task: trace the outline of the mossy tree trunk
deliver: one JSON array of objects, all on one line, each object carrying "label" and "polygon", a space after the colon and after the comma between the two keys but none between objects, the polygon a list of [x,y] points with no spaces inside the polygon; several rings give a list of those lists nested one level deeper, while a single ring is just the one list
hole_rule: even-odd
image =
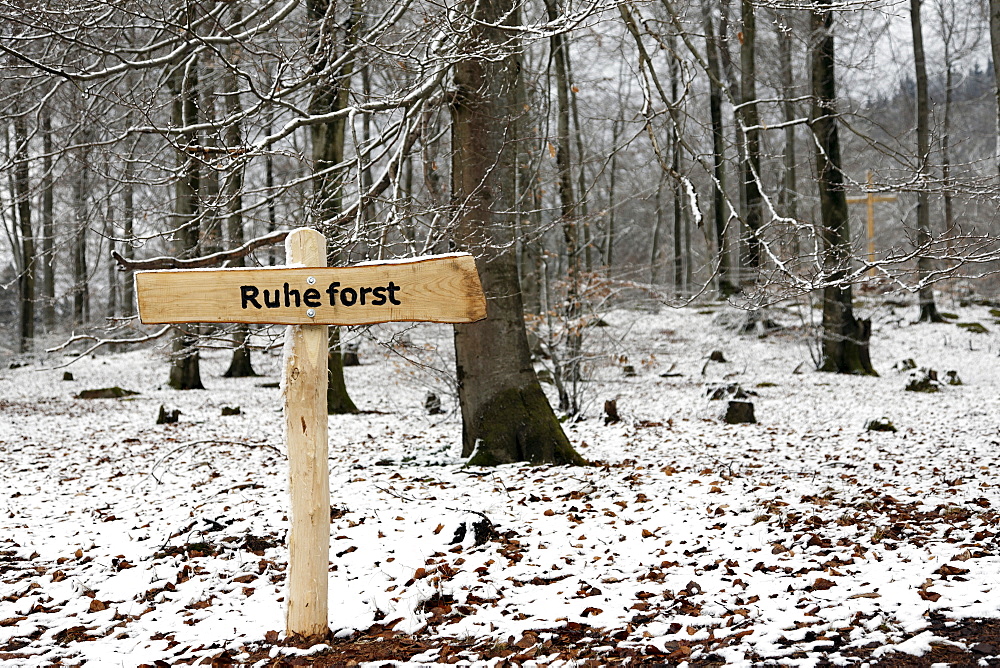
[{"label": "mossy tree trunk", "polygon": [[502,22],[510,27],[518,24],[519,14],[513,0],[486,0],[463,3],[462,8],[476,13],[470,18],[465,49],[490,48],[507,52],[507,57],[480,58],[470,53],[456,64],[452,105],[452,199],[460,208],[456,213],[456,239],[461,247],[474,253],[487,301],[487,318],[477,323],[455,326],[456,363],[463,428],[463,452],[471,465],[493,465],[522,461],[534,463],[582,464],[586,462],[572,448],[542,391],[530,360],[513,240],[515,197],[516,144],[510,140],[516,116],[525,110],[516,106],[516,85],[520,70],[512,32],[489,26]]},{"label": "mossy tree trunk", "polygon": [[[811,17],[812,39],[812,69],[813,102],[811,107],[810,124],[815,135],[817,175],[821,207],[824,272],[829,283],[823,293],[822,345],[820,371],[875,375],[869,356],[870,320],[859,321],[853,316],[852,285],[840,282],[846,277],[851,261],[851,253],[847,203],[843,185],[835,105],[836,95],[836,78],[834,66],[835,43],[832,28],[832,11],[815,9]],[[829,7],[830,0],[821,0],[819,5]]]},{"label": "mossy tree trunk", "polygon": [[[339,245],[340,239],[335,230],[329,229],[329,222],[341,212],[344,174],[339,170],[331,169],[343,162],[345,142],[346,116],[340,116],[330,121],[311,125],[312,152],[314,173],[313,188],[313,223],[328,239],[327,260],[332,266],[342,261]],[[344,25],[338,23],[335,4],[330,0],[307,0],[308,17],[314,31],[313,54],[313,67],[315,72],[323,72],[329,62],[334,61],[339,55],[337,45],[349,50],[356,42],[360,27],[361,13],[360,0],[354,0],[350,17]],[[349,102],[350,84],[354,68],[354,58],[347,58],[335,71],[326,73],[315,85],[310,103],[310,113],[330,114],[345,108]],[[329,336],[327,409],[329,414],[354,413],[358,410],[347,391],[340,348],[339,328],[329,327]]]}]

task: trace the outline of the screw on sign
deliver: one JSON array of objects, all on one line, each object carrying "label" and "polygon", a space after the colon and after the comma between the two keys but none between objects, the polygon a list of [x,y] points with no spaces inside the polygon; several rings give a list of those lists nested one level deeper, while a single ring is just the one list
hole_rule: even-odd
[{"label": "screw on sign", "polygon": [[320,232],[305,228],[292,231],[286,239],[287,267],[174,270],[136,272],[135,283],[140,320],[144,323],[247,323],[287,325],[284,367],[286,438],[290,470],[291,524],[289,535],[289,585],[286,628],[288,635],[317,640],[328,635],[328,598],[330,518],[326,399],[327,383],[327,325],[359,325],[398,321],[422,321],[442,323],[468,323],[486,318],[485,299],[472,255],[461,253],[333,268],[325,267],[326,239]]}]

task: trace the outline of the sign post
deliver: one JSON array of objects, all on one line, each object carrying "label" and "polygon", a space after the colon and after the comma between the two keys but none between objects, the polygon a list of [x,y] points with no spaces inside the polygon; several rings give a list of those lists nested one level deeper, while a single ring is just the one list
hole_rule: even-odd
[{"label": "sign post", "polygon": [[[876,195],[873,189],[873,174],[871,170],[867,170],[867,186],[866,195],[862,197],[847,197],[847,203],[866,203],[867,207],[867,224],[866,228],[868,245],[868,257],[869,263],[875,263],[874,219],[874,204],[877,202],[892,202],[897,200],[897,197],[893,195]],[[871,266],[868,271],[869,278],[874,278],[875,274],[875,267]]]},{"label": "sign post", "polygon": [[458,254],[365,264],[341,268],[326,268],[326,237],[314,230],[302,227],[286,237],[286,257],[291,267],[175,270],[136,272],[135,281],[140,320],[144,323],[249,323],[290,325],[286,333],[283,386],[290,481],[289,575],[286,630],[288,635],[319,640],[328,634],[328,600],[330,509],[326,399],[327,383],[327,325],[355,325],[397,321],[424,321],[444,323],[467,323],[486,318],[485,300],[472,255]]}]

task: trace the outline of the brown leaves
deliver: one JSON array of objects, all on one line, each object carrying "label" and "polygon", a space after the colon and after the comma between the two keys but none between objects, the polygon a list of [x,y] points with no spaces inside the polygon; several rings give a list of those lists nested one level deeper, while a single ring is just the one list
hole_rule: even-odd
[{"label": "brown leaves", "polygon": [[836,582],[823,578],[817,578],[811,586],[811,591],[825,591],[837,586]]}]

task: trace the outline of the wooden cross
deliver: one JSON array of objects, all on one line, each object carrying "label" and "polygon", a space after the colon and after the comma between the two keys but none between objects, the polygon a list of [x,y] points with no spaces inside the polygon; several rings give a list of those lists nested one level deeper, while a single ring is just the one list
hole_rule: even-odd
[{"label": "wooden cross", "polygon": [[873,186],[873,171],[867,170],[867,182],[866,195],[863,197],[850,197],[846,199],[848,203],[867,203],[867,227],[868,253],[868,260],[871,265],[868,272],[869,278],[874,278],[875,274],[875,268],[873,265],[875,258],[874,225],[874,204],[877,202],[893,202],[897,200],[896,195],[876,195]]},{"label": "wooden cross", "polygon": [[291,232],[286,239],[287,267],[172,270],[136,272],[135,283],[139,315],[142,323],[246,323],[291,325],[286,333],[283,381],[287,445],[290,473],[289,589],[286,616],[287,635],[319,640],[328,634],[328,600],[330,513],[326,395],[327,389],[328,325],[357,325],[401,321],[468,323],[486,318],[486,304],[473,257],[464,253],[332,268],[326,266],[326,238],[315,230],[304,228]]}]

